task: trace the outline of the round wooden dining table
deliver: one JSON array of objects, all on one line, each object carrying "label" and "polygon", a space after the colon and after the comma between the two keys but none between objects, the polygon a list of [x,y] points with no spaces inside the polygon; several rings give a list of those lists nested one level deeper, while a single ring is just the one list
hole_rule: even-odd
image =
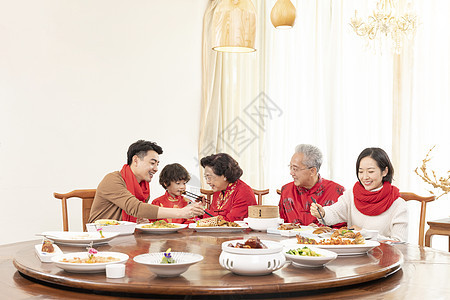
[{"label": "round wooden dining table", "polygon": [[[321,268],[299,268],[288,264],[269,275],[259,276],[243,276],[234,274],[220,266],[219,261],[222,242],[238,239],[246,239],[252,236],[257,236],[262,240],[281,241],[282,236],[250,231],[236,233],[204,232],[197,232],[191,229],[184,229],[177,233],[159,235],[144,233],[137,231],[133,235],[119,236],[107,243],[96,247],[100,251],[114,251],[128,254],[130,258],[126,263],[126,274],[124,278],[114,279],[107,278],[104,272],[96,273],[68,273],[52,263],[42,263],[34,252],[34,245],[40,241],[32,241],[15,244],[15,252],[13,262],[20,275],[14,275],[16,286],[23,290],[28,286],[53,292],[61,297],[68,298],[78,294],[78,298],[90,299],[99,295],[116,299],[129,296],[159,299],[176,298],[205,298],[215,297],[236,299],[240,298],[266,299],[284,297],[303,298],[331,294],[335,299],[341,296],[364,297],[371,295],[377,297],[399,288],[404,278],[404,255],[409,253],[400,250],[407,245],[392,246],[384,243],[365,254],[356,256],[340,257]],[[141,254],[166,251],[169,247],[175,252],[189,252],[201,254],[205,259],[191,267],[180,276],[171,278],[161,278],[152,273],[146,266],[133,261],[133,257]],[[59,245],[64,253],[86,251],[83,247]],[[450,257],[444,256],[446,267],[450,266]]]}]

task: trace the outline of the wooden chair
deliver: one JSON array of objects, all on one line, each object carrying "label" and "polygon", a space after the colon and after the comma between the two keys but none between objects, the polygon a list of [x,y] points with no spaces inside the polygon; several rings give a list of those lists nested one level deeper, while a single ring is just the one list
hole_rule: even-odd
[{"label": "wooden chair", "polygon": [[68,220],[67,203],[67,199],[72,198],[82,198],[82,211],[83,231],[86,231],[86,222],[87,224],[92,204],[96,193],[96,189],[85,189],[83,190],[75,190],[71,192],[64,194],[54,193],[54,197],[62,200],[63,225],[63,230],[68,232]]},{"label": "wooden chair", "polygon": [[261,190],[259,190],[253,189],[253,191],[255,195],[256,197],[257,195],[257,203],[258,205],[262,205],[262,197],[265,195],[269,194],[269,189]]},{"label": "wooden chair", "polygon": [[200,189],[200,193],[204,195],[206,195],[207,201],[208,204],[207,205],[208,210],[209,208],[212,200],[212,196],[214,192],[212,190]]},{"label": "wooden chair", "polygon": [[419,225],[419,237],[418,242],[419,246],[424,246],[424,237],[426,213],[426,206],[428,202],[431,202],[435,200],[435,196],[423,197],[410,192],[401,192],[400,194],[401,198],[405,200],[406,201],[411,201],[413,200],[421,202],[420,220]]},{"label": "wooden chair", "polygon": [[280,195],[281,195],[281,190],[279,189],[277,189],[277,194]]}]

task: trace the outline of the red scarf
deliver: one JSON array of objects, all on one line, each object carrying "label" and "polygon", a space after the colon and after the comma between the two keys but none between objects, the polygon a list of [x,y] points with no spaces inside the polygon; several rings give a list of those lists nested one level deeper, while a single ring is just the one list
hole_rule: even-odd
[{"label": "red scarf", "polygon": [[[129,165],[125,164],[120,172],[120,173],[126,184],[127,190],[131,193],[138,199],[143,202],[146,202],[150,195],[149,184],[148,182],[144,180],[138,183],[136,178]],[[122,220],[125,221],[136,222],[137,218],[133,216],[128,215],[123,209],[122,211]]]},{"label": "red scarf", "polygon": [[372,216],[380,215],[381,214],[390,208],[392,204],[396,199],[400,197],[400,193],[398,188],[392,185],[388,182],[383,182],[383,187],[379,190],[374,192],[366,190],[359,181],[355,183],[353,188],[354,200],[355,205],[358,210],[365,215]]}]

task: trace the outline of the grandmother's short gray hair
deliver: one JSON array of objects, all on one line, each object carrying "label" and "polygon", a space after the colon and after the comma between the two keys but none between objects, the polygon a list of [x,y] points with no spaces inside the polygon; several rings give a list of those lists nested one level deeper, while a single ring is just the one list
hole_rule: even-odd
[{"label": "grandmother's short gray hair", "polygon": [[315,146],[308,144],[300,144],[296,146],[295,151],[297,153],[303,153],[304,157],[302,163],[306,166],[310,168],[314,167],[317,169],[317,173],[320,169],[321,165],[323,161],[323,156],[320,150]]}]

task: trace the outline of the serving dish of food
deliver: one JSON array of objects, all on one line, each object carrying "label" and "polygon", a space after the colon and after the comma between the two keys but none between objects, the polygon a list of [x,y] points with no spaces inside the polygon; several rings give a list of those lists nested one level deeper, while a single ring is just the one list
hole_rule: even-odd
[{"label": "serving dish of food", "polygon": [[41,233],[41,235],[48,239],[53,241],[57,243],[76,246],[88,246],[92,243],[94,245],[103,244],[108,242],[120,234],[117,232],[84,232],[49,231]]},{"label": "serving dish of food", "polygon": [[104,272],[107,264],[123,263],[127,261],[129,257],[128,255],[123,253],[117,252],[99,252],[93,255],[88,252],[76,252],[74,253],[69,253],[56,256],[52,257],[52,261],[57,266],[63,269],[68,272],[79,273],[91,273]]},{"label": "serving dish of food", "polygon": [[96,232],[100,230],[101,228],[102,232],[117,232],[121,235],[133,234],[135,230],[136,224],[137,223],[125,221],[119,221],[111,219],[99,219],[101,220],[97,220],[93,223],[87,223],[86,226],[86,230],[89,232]]},{"label": "serving dish of food", "polygon": [[317,228],[315,227],[302,225],[298,224],[290,223],[285,223],[283,224],[278,225],[280,226],[269,228],[267,229],[267,233],[276,234],[278,234],[282,236],[292,237],[296,236],[299,232],[303,232],[308,234],[312,234],[312,232]]},{"label": "serving dish of food", "polygon": [[247,240],[235,240],[224,242],[222,244],[222,251],[219,257],[219,262],[222,267],[236,274],[243,275],[249,275],[253,276],[260,275],[267,275],[283,267],[286,259],[282,251],[284,246],[278,242],[267,240],[260,240],[256,237],[252,237]]},{"label": "serving dish of food", "polygon": [[281,241],[281,243],[287,247],[299,247],[299,245],[304,245],[308,246],[313,245],[314,247],[329,250],[335,252],[340,256],[359,255],[363,255],[374,248],[380,245],[380,243],[376,241],[366,240],[364,238],[358,237],[357,239],[343,238],[341,237],[325,239],[326,238],[318,239],[314,239],[306,237],[299,233],[296,238]]},{"label": "serving dish of food", "polygon": [[164,220],[159,220],[152,223],[146,224],[138,224],[135,228],[139,230],[146,233],[158,234],[162,234],[176,232],[189,226],[187,225],[189,224],[169,223],[168,223]]},{"label": "serving dish of food", "polygon": [[249,228],[249,226],[243,222],[231,222],[224,220],[222,216],[215,216],[217,217],[206,218],[198,220],[196,223],[190,223],[188,228],[192,228],[196,231],[201,232],[238,232]]},{"label": "serving dish of food", "polygon": [[60,248],[56,245],[52,243],[52,241],[44,239],[43,243],[35,245],[35,251],[37,255],[42,262],[51,262],[51,257],[55,256],[63,254],[63,253]]},{"label": "serving dish of food", "polygon": [[166,252],[150,253],[136,256],[133,260],[138,263],[145,265],[154,273],[158,276],[163,277],[173,277],[178,276],[187,271],[190,266],[203,260],[203,256],[198,254],[193,253],[181,252],[171,252],[170,247]]},{"label": "serving dish of food", "polygon": [[312,246],[303,246],[299,245],[292,247],[285,247],[283,251],[285,255],[287,260],[291,262],[294,267],[321,267],[337,258],[337,253],[327,250]]}]

